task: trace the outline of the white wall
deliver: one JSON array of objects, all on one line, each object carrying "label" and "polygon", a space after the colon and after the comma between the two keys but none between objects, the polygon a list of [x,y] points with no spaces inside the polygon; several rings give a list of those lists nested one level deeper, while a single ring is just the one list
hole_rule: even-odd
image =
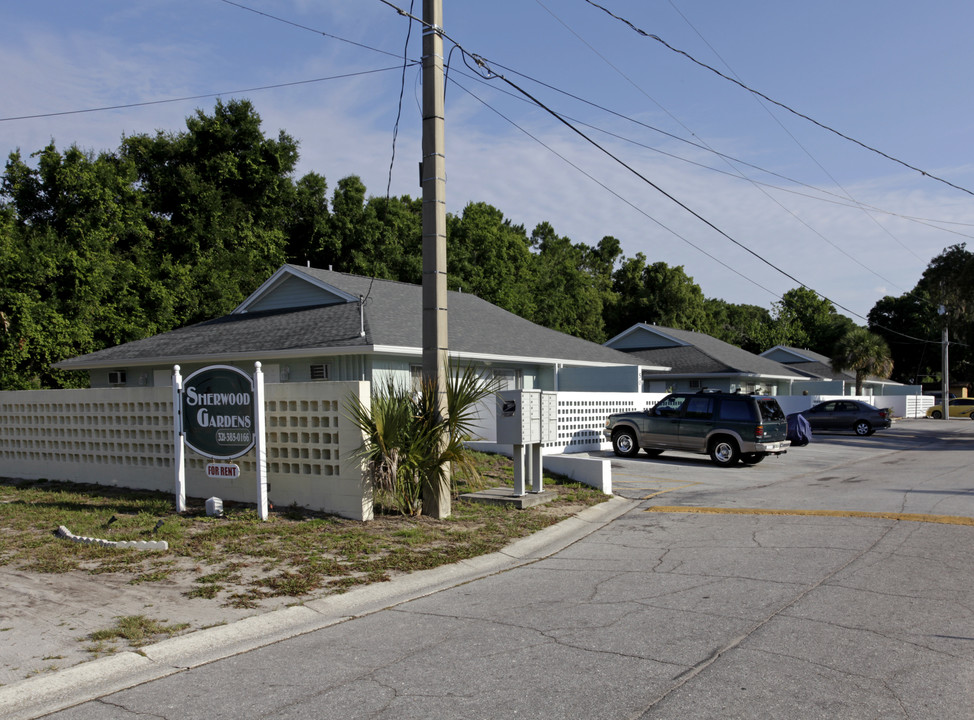
[{"label": "white wall", "polygon": [[[174,441],[171,388],[131,388],[0,392],[0,473],[7,477],[73,481],[169,492],[175,488]],[[369,383],[314,382],[266,385],[265,402],[269,499],[276,506],[299,505],[365,521],[373,516],[371,486],[363,479],[362,464],[355,453],[362,443],[361,434],[345,416],[344,402],[351,393],[369,403]],[[240,479],[208,479],[205,474],[207,459],[187,450],[187,495],[199,498],[215,496],[232,501],[257,502],[256,459],[253,451],[233,461],[242,469]]]}]

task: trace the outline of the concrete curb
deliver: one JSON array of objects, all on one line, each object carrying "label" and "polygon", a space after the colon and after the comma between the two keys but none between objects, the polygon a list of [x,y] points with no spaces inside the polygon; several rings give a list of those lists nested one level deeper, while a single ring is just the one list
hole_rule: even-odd
[{"label": "concrete curb", "polygon": [[392,581],[361,587],[346,593],[251,617],[226,625],[200,630],[143,647],[137,652],[130,651],[83,663],[52,674],[28,679],[0,688],[0,716],[6,720],[29,720],[131,687],[379,611],[490,575],[528,564],[552,555],[602,527],[637,506],[638,502],[615,496],[551,527],[517,541],[497,552],[446,566],[396,577]]}]

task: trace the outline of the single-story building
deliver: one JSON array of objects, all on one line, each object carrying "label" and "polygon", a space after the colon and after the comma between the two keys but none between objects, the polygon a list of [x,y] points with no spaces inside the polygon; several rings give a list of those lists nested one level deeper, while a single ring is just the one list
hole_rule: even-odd
[{"label": "single-story building", "polygon": [[[761,353],[762,357],[781,363],[789,369],[801,374],[810,379],[810,383],[796,385],[797,391],[807,390],[816,394],[845,395],[854,395],[856,391],[856,379],[854,373],[833,371],[830,357],[805,349],[801,349],[782,345],[778,345]],[[896,395],[906,393],[920,393],[918,388],[875,376],[868,376],[863,384],[862,395]]]},{"label": "single-story building", "polygon": [[[734,392],[786,395],[793,394],[793,384],[805,381],[807,377],[771,359],[759,356],[703,333],[639,323],[609,340],[605,345],[624,352],[643,365],[656,366],[645,368],[642,373],[643,392],[693,391],[706,388]],[[659,366],[669,368],[660,371]]]},{"label": "single-story building", "polygon": [[[405,382],[418,382],[422,365],[422,286],[294,265],[284,265],[228,315],[56,363],[57,369],[87,371],[92,388],[171,386],[173,366],[179,364],[184,376],[206,365],[220,363],[252,369],[254,361],[261,361],[266,382],[374,381],[390,375]],[[642,370],[661,370],[632,355],[540,326],[470,294],[448,293],[449,352],[453,362],[473,364],[501,382],[501,389],[525,389],[622,392],[639,392]]]}]

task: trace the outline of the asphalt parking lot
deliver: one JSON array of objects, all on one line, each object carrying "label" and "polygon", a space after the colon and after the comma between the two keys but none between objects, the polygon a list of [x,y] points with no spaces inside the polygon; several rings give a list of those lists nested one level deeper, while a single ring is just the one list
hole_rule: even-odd
[{"label": "asphalt parking lot", "polygon": [[733,508],[944,514],[974,517],[974,482],[970,481],[974,467],[971,454],[974,449],[974,422],[967,420],[939,420],[915,419],[898,421],[890,428],[862,438],[850,432],[816,433],[810,445],[790,449],[783,457],[767,459],[756,466],[715,467],[705,455],[669,451],[654,459],[642,454],[632,459],[619,458],[608,452],[593,455],[612,459],[613,492],[624,497],[669,506],[715,506]]}]

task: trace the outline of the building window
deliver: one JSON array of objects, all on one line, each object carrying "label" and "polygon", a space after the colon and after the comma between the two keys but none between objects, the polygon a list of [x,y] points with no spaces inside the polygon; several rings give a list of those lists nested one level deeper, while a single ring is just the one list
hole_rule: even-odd
[{"label": "building window", "polygon": [[124,385],[126,382],[126,371],[109,371],[108,376],[108,381],[110,385]]},{"label": "building window", "polygon": [[688,381],[688,385],[689,389],[701,389],[701,380],[697,379],[692,379]]},{"label": "building window", "polygon": [[310,366],[310,378],[313,380],[330,380],[329,371],[329,366],[325,364],[314,364]]},{"label": "building window", "polygon": [[492,368],[492,374],[493,378],[498,384],[498,390],[512,390],[523,389],[523,375],[521,370],[510,369],[506,368]]}]

